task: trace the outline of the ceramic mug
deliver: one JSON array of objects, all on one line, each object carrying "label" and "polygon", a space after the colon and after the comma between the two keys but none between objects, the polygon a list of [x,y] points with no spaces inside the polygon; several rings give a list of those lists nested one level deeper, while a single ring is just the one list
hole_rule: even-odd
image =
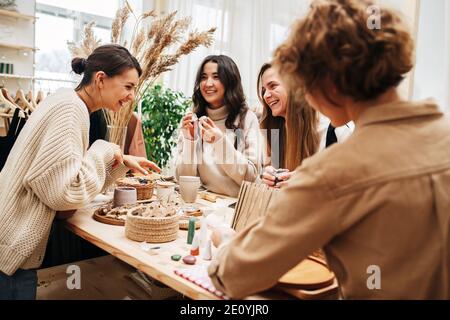
[{"label": "ceramic mug", "polygon": [[196,176],[180,176],[179,179],[179,186],[181,197],[185,203],[194,203],[196,202],[198,190],[200,186],[200,178]]},{"label": "ceramic mug", "polygon": [[125,205],[132,205],[137,203],[137,193],[136,188],[130,187],[116,187],[114,191],[113,208]]},{"label": "ceramic mug", "polygon": [[157,187],[157,198],[159,202],[167,202],[172,194],[174,194],[175,185],[173,182],[159,181],[158,181],[156,185]]}]

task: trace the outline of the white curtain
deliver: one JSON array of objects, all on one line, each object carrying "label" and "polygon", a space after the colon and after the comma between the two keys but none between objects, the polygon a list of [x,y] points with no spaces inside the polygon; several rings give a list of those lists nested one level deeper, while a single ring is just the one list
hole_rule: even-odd
[{"label": "white curtain", "polygon": [[217,27],[214,44],[208,49],[200,48],[192,54],[182,59],[172,72],[167,73],[164,77],[164,81],[170,88],[182,91],[186,96],[191,96],[198,66],[205,57],[210,54],[224,54],[230,56],[237,64],[241,73],[243,87],[250,107],[255,109],[259,104],[256,91],[256,77],[262,64],[270,60],[274,49],[286,38],[289,26],[300,14],[306,12],[310,1],[286,0],[170,0],[164,2],[166,12],[177,10],[179,17],[193,16],[193,26],[199,30],[206,30],[213,26]]},{"label": "white curtain", "polygon": [[414,78],[414,100],[423,99],[431,97],[435,99],[443,111],[449,112],[450,96],[450,1],[446,0],[422,0],[420,4],[420,16],[418,26],[418,31],[416,59],[416,66]]},{"label": "white curtain", "polygon": [[[256,79],[260,66],[271,59],[273,51],[286,37],[289,31],[289,27],[295,19],[306,12],[311,1],[306,0],[161,0],[163,10],[167,12],[178,10],[178,17],[193,16],[193,27],[203,31],[213,26],[217,27],[214,44],[208,49],[200,48],[188,57],[183,58],[173,71],[165,74],[164,81],[170,88],[181,91],[191,97],[197,69],[203,58],[210,54],[226,54],[233,58],[240,69],[244,91],[252,108],[259,106],[256,91]],[[382,5],[387,5],[402,12],[410,26],[416,41],[416,67],[401,85],[400,90],[405,98],[419,99],[434,97],[444,111],[450,111],[450,0],[377,0]]]}]

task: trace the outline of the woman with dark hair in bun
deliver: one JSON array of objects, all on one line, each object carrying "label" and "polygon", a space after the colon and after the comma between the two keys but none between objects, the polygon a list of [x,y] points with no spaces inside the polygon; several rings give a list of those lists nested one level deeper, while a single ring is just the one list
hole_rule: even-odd
[{"label": "woman with dark hair in bun", "polygon": [[87,59],[75,58],[72,62],[72,70],[78,74],[83,74],[82,80],[75,90],[66,88],[60,89],[46,98],[28,120],[11,151],[3,169],[0,174],[0,284],[0,299],[35,299],[37,283],[36,269],[41,265],[53,220],[58,213],[82,208],[90,202],[116,179],[123,176],[130,168],[146,174],[146,169],[160,170],[155,164],[145,159],[122,154],[119,146],[99,139],[88,149],[89,141],[89,114],[101,108],[105,108],[117,112],[127,103],[134,99],[135,89],[142,71],[137,60],[123,47],[116,45],[104,45],[96,49]]}]

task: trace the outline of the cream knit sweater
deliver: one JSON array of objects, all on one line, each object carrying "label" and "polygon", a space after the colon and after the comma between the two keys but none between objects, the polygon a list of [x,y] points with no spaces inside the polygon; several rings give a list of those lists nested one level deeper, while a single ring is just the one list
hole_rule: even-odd
[{"label": "cream knit sweater", "polygon": [[43,258],[50,230],[56,211],[71,210],[81,208],[87,204],[109,184],[126,173],[127,169],[123,164],[112,170],[114,152],[118,146],[101,140],[96,141],[88,150],[89,140],[89,115],[87,107],[72,89],[60,89],[44,100],[30,117],[17,139],[0,176],[0,271],[12,276],[18,268],[27,269],[40,267]]},{"label": "cream knit sweater", "polygon": [[[228,113],[225,106],[218,109],[207,109],[207,114],[221,130],[224,134],[223,138],[213,144],[204,142],[199,137],[195,140],[185,139],[181,132],[178,141],[178,156],[176,162],[176,176],[199,176],[204,186],[211,191],[222,194],[236,197],[239,193],[240,187],[243,181],[255,181],[260,171],[263,158],[261,139],[258,120],[256,116],[252,111],[248,111],[243,122],[243,130],[241,130],[241,136],[238,140],[237,149],[235,147],[235,143],[237,136],[233,130],[226,129],[225,123]],[[239,115],[234,123],[237,127],[239,123]]]}]

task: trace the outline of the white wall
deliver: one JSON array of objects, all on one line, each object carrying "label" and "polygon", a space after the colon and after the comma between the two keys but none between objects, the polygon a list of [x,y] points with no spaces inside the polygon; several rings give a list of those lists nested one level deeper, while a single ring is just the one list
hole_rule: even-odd
[{"label": "white wall", "polygon": [[445,39],[449,37],[449,30],[446,30],[446,16],[450,15],[446,9],[449,10],[449,0],[426,0],[421,2],[418,39],[417,40],[416,65],[414,87],[414,99],[424,99],[430,97],[435,98],[442,109],[448,111],[448,104],[447,97],[449,89],[448,84],[448,76],[450,72],[448,67],[449,59],[449,53]]}]

